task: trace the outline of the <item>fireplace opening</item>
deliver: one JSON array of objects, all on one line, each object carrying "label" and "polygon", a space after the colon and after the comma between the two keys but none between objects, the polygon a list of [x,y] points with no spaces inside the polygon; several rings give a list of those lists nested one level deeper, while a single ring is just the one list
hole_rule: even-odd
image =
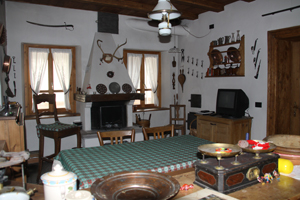
[{"label": "fireplace opening", "polygon": [[126,101],[114,101],[112,102],[93,102],[91,109],[91,128],[92,130],[109,129],[119,129],[123,128],[127,126],[127,120]]}]

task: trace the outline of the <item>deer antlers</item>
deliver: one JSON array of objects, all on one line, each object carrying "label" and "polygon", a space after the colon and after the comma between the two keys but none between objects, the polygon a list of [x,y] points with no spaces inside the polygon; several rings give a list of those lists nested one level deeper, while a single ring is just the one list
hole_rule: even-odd
[{"label": "deer antlers", "polygon": [[113,59],[113,57],[117,59],[119,61],[123,59],[123,57],[121,58],[115,56],[116,51],[122,46],[124,46],[127,42],[127,38],[125,42],[126,43],[121,44],[123,45],[118,45],[118,46],[114,52],[113,54],[109,54],[105,53],[104,52],[101,47],[101,44],[98,42],[102,42],[102,40],[97,40],[97,44],[101,51],[102,51],[103,55],[101,59],[100,60],[102,63],[103,61],[103,60],[107,63],[111,63]]}]

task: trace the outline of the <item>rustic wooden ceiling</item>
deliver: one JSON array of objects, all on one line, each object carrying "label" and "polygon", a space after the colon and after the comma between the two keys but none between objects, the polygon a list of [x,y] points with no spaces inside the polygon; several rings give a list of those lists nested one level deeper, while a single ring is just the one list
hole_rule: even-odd
[{"label": "rustic wooden ceiling", "polygon": [[[151,12],[156,5],[159,0],[8,0],[11,1],[29,3],[36,4],[52,6],[85,10],[112,13],[138,17],[147,18],[147,13]],[[172,3],[182,14],[180,19],[186,19],[193,20],[197,19],[199,14],[209,11],[216,12],[220,12],[224,10],[224,6],[231,3],[235,2],[239,0],[171,0]],[[252,2],[256,0],[241,0],[245,2]]]}]

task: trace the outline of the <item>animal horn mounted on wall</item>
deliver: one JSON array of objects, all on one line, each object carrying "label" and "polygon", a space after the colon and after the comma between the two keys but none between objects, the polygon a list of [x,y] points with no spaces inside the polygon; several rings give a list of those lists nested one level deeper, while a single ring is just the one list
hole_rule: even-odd
[{"label": "animal horn mounted on wall", "polygon": [[113,54],[104,53],[103,49],[101,48],[101,44],[98,42],[102,42],[102,40],[97,40],[97,44],[101,51],[102,51],[103,55],[101,59],[100,60],[101,62],[105,61],[107,63],[111,63],[113,59],[114,58],[115,58],[119,61],[123,59],[123,57],[119,58],[120,57],[115,56],[116,51],[122,46],[124,46],[127,42],[127,38],[125,42],[125,43],[122,44],[117,47]]}]

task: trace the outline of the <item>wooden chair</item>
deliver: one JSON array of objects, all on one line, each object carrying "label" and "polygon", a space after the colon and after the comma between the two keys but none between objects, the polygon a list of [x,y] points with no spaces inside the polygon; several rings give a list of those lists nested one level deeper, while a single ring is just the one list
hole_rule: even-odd
[{"label": "wooden chair", "polygon": [[186,127],[186,105],[181,105],[175,104],[177,105],[170,105],[170,125],[174,124],[174,129],[177,130],[181,130],[181,135],[185,135]]},{"label": "wooden chair", "polygon": [[[55,98],[55,94],[42,94],[40,95],[33,95],[37,126],[36,126],[39,139],[39,161],[38,168],[37,183],[39,183],[39,179],[41,175],[43,161],[54,162],[52,158],[56,156],[60,152],[61,146],[61,138],[67,137],[73,135],[77,134],[77,147],[80,148],[81,146],[81,140],[80,127],[73,124],[65,124],[60,122],[57,115],[56,103]],[[46,137],[54,139],[55,148],[55,152],[48,156],[44,156],[44,137]],[[48,102],[49,104],[50,111],[38,110],[38,104]],[[54,118],[54,123],[48,124],[41,124],[41,118],[46,118]]]},{"label": "wooden chair", "polygon": [[134,129],[130,130],[122,130],[112,131],[102,132],[98,131],[97,134],[99,140],[100,146],[104,146],[103,138],[110,138],[111,144],[112,146],[115,142],[115,144],[118,144],[120,139],[120,143],[122,144],[125,137],[131,137],[131,142],[134,142],[135,138],[135,130]]},{"label": "wooden chair", "polygon": [[149,140],[149,135],[153,135],[153,138],[156,139],[165,138],[166,131],[167,132],[171,132],[170,137],[174,137],[174,125],[166,125],[168,126],[153,127],[149,128],[143,127],[142,132],[143,130],[144,138],[145,140]]}]

